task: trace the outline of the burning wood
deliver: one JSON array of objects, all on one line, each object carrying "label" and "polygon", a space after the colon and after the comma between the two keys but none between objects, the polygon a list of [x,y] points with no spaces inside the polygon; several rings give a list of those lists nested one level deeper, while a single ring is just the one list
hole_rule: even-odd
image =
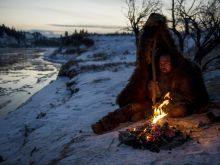
[{"label": "burning wood", "polygon": [[133,148],[146,149],[147,149],[153,152],[159,152],[161,148],[166,149],[170,149],[174,147],[178,146],[182,144],[189,139],[189,136],[188,136],[175,128],[168,125],[168,123],[164,123],[162,126],[158,124],[152,124],[151,122],[147,122],[142,125],[135,128],[129,128],[125,131],[120,131],[119,134],[119,138],[120,142],[133,147]]},{"label": "burning wood", "polygon": [[164,106],[169,104],[170,100],[172,100],[171,96],[170,98],[170,93],[168,92],[164,97],[164,101],[159,105],[153,107],[154,109],[154,115],[152,121],[153,122],[149,121],[146,122],[142,125],[135,128],[129,128],[125,131],[120,131],[119,134],[119,138],[120,142],[131,146],[135,148],[146,149],[147,149],[153,152],[159,152],[161,148],[170,149],[174,147],[182,144],[189,139],[189,136],[183,133],[179,130],[178,130],[174,127],[169,126],[167,122],[162,125],[156,123],[168,114],[163,111]]}]

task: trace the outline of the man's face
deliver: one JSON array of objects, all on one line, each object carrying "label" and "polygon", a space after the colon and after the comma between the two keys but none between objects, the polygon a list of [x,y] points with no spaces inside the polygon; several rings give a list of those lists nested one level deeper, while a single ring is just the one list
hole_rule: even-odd
[{"label": "man's face", "polygon": [[159,64],[160,70],[162,73],[170,73],[172,69],[171,61],[170,56],[161,56],[159,60]]}]

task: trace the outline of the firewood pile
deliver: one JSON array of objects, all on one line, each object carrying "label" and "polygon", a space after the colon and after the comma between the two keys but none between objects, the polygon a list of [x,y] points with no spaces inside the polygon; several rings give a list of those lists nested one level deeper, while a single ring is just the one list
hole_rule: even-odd
[{"label": "firewood pile", "polygon": [[133,147],[134,148],[141,149],[145,149],[149,150],[153,152],[160,152],[160,149],[167,149],[171,150],[173,148],[181,145],[190,139],[190,137],[185,133],[181,132],[181,131],[174,127],[169,126],[167,122],[162,125],[156,124],[151,124],[153,123],[146,121],[143,125],[135,127],[136,128],[129,128],[124,131],[119,131],[119,136],[120,144],[125,144]]}]

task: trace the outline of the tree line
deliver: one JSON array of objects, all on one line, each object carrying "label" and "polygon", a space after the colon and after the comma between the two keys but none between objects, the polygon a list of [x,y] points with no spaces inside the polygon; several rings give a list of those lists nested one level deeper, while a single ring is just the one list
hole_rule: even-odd
[{"label": "tree line", "polygon": [[14,28],[13,27],[11,28],[8,27],[3,24],[1,25],[0,26],[0,37],[3,37],[4,34],[8,35],[6,36],[14,37],[18,42],[19,43],[24,42],[25,40],[25,32],[21,31],[18,31]]},{"label": "tree line", "polygon": [[[5,45],[8,46],[43,46],[59,46],[60,44],[60,40],[56,38],[49,38],[45,36],[39,32],[31,32],[33,33],[22,31],[17,30],[13,27],[8,27],[3,24],[1,25],[0,26],[0,37],[2,38],[6,37],[10,37],[14,38],[17,42],[17,44],[11,45]],[[27,36],[29,35],[30,37]]]},{"label": "tree line", "polygon": [[192,57],[194,61],[201,65],[202,59],[208,55],[220,42],[220,0],[194,0],[190,1],[184,0],[169,0],[169,7],[162,12],[162,6],[163,4],[161,0],[125,0],[126,7],[127,7],[125,15],[129,23],[127,29],[131,31],[135,34],[137,48],[138,46],[139,37],[143,29],[143,26],[150,14],[154,12],[162,14],[166,16],[168,20],[168,26],[170,30],[174,35],[177,40],[177,44],[181,53],[186,54],[190,51],[191,47],[188,45],[193,45],[194,52]]},{"label": "tree line", "polygon": [[62,34],[60,37],[61,41],[61,45],[64,46],[68,46],[81,47],[79,46],[83,45],[87,47],[93,46],[94,45],[94,41],[90,38],[89,37],[90,34],[86,31],[86,30],[83,29],[79,30],[79,33],[76,29],[70,36],[66,30],[63,37]]}]

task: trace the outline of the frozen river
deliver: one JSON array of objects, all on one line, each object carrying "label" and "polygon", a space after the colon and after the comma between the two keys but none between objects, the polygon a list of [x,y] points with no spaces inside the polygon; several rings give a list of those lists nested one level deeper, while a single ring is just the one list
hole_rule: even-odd
[{"label": "frozen river", "polygon": [[48,84],[53,80],[56,79],[60,65],[46,61],[43,58],[44,53],[48,53],[52,49],[22,48],[1,48],[0,51],[0,115],[2,115],[15,110],[21,105],[25,102],[34,94]]}]

